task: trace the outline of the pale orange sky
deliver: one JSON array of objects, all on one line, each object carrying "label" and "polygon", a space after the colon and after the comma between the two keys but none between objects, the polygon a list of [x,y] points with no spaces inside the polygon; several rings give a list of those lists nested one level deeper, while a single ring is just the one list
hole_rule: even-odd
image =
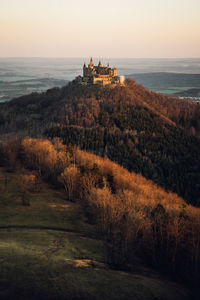
[{"label": "pale orange sky", "polygon": [[62,0],[0,0],[0,57],[86,57],[90,56],[103,57],[194,57],[200,57],[200,0],[122,0],[103,0],[99,1],[87,0],[78,0],[74,1]]}]

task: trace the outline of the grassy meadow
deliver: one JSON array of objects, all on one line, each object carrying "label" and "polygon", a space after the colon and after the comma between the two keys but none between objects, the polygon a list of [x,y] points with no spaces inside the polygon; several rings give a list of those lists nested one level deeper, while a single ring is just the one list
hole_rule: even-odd
[{"label": "grassy meadow", "polygon": [[104,244],[100,238],[96,225],[88,224],[79,204],[67,200],[64,192],[52,189],[49,185],[41,181],[38,190],[29,194],[30,206],[22,206],[20,193],[17,185],[18,171],[10,173],[1,167],[0,172],[0,263],[1,267],[0,278],[0,299],[108,299],[187,299],[187,293],[182,287],[169,281],[165,277],[161,278],[156,272],[138,265],[134,272],[128,272],[110,269],[106,262]]}]

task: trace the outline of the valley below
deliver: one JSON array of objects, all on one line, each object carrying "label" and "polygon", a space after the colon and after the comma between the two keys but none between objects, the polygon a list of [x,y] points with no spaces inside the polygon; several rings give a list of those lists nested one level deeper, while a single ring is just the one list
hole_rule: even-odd
[{"label": "valley below", "polygon": [[20,81],[14,81],[8,82],[0,81],[0,102],[6,102],[11,100],[11,99],[19,97],[30,93],[39,92],[45,91],[52,87],[56,86],[60,87],[66,85],[66,81],[62,80],[55,79],[49,78],[40,78],[36,79],[27,79]]}]

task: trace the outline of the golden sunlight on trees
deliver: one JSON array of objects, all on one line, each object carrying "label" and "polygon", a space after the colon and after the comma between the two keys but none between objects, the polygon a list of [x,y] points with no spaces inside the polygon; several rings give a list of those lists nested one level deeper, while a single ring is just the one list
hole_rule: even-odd
[{"label": "golden sunlight on trees", "polygon": [[[200,221],[200,209],[189,206],[179,197],[175,194],[165,191],[143,177],[129,172],[125,169],[107,159],[103,159],[92,154],[77,149],[75,154],[76,156],[76,164],[81,166],[85,165],[92,168],[93,163],[97,165],[104,178],[104,188],[96,188],[91,174],[90,179],[87,180],[87,192],[84,196],[84,201],[88,204],[83,207],[89,210],[90,214],[95,215],[96,220],[105,236],[108,262],[121,267],[126,264],[132,264],[137,256],[142,257],[158,267],[166,268],[175,274],[188,277],[187,268],[187,264],[192,264],[192,271],[198,269],[200,249],[200,225],[198,217]],[[113,194],[107,174],[112,174],[112,184],[115,188]],[[194,272],[198,275],[198,270]]]},{"label": "golden sunlight on trees", "polygon": [[70,166],[64,169],[64,170],[58,178],[58,179],[64,186],[68,196],[69,201],[74,199],[75,190],[77,186],[78,169],[74,165],[70,165]]},{"label": "golden sunlight on trees", "polygon": [[[198,280],[200,273],[200,209],[187,204],[184,200],[171,192],[167,192],[142,176],[129,171],[106,158],[104,159],[97,156],[63,144],[59,139],[50,140],[27,138],[21,141],[16,158],[19,164],[33,170],[46,181],[59,187],[62,185],[66,191],[67,198],[72,201],[78,201],[82,207],[89,222],[96,223],[105,242],[106,252],[108,263],[121,268],[127,267],[132,268],[137,258],[154,266],[168,271],[189,281],[192,275]],[[28,205],[28,194],[34,188],[35,180],[35,175],[23,175],[19,177],[19,187],[23,204]],[[11,152],[16,148],[13,144],[14,148],[10,147]]]},{"label": "golden sunlight on trees", "polygon": [[22,142],[22,151],[25,157],[25,161],[28,166],[38,170],[39,175],[48,178],[53,182],[57,181],[57,177],[61,174],[67,165],[69,165],[71,160],[70,153],[66,151],[66,148],[58,138],[55,138],[52,144],[49,140],[39,139],[34,139],[27,137]]}]

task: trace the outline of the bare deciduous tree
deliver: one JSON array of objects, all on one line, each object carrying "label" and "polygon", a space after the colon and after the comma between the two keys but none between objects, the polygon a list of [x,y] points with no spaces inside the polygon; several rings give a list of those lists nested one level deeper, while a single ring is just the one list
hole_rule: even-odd
[{"label": "bare deciduous tree", "polygon": [[65,168],[63,172],[58,178],[59,181],[63,184],[68,195],[68,199],[71,200],[73,200],[74,192],[75,192],[75,188],[77,183],[78,171],[77,167],[73,166],[75,165],[70,165],[69,167]]}]

